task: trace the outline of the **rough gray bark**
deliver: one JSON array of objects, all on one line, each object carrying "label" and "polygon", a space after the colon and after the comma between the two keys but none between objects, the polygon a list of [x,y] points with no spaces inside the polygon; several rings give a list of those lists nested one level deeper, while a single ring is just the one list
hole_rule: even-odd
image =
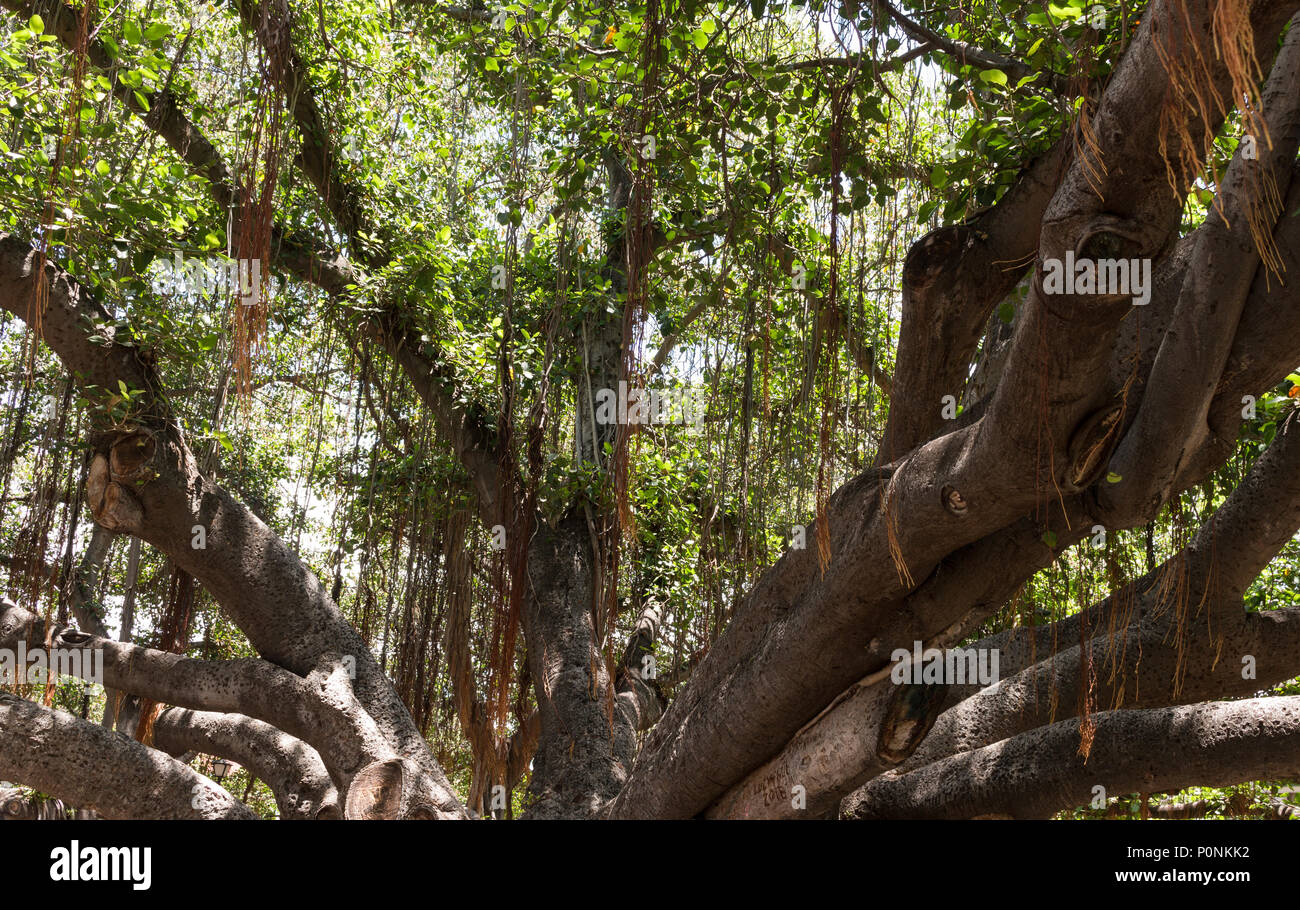
[{"label": "rough gray bark", "polygon": [[60,711],[47,709],[12,695],[0,693],[0,777],[23,783],[109,818],[192,819],[255,819],[254,813],[219,786],[178,761],[126,737]]},{"label": "rough gray bark", "polygon": [[[159,702],[211,712],[249,715],[315,747],[340,789],[345,791],[353,776],[368,765],[394,757],[395,752],[353,695],[345,666],[337,655],[323,655],[317,667],[302,677],[261,659],[215,661],[199,660],[56,628],[51,637],[54,650],[79,649],[102,652],[105,686]],[[44,622],[37,616],[5,600],[0,603],[0,646],[14,649],[20,640],[35,648],[46,639]]]},{"label": "rough gray bark", "polygon": [[530,644],[528,654],[541,723],[541,733],[533,765],[532,803],[528,813],[533,818],[588,817],[598,812],[621,791],[635,754],[635,731],[615,708],[614,684],[596,641],[593,608],[597,600],[593,583],[590,533],[582,517],[572,513],[554,528],[544,524],[536,530],[529,556],[529,584],[523,620],[524,633]]},{"label": "rough gray bark", "polygon": [[1291,777],[1300,758],[1300,697],[1290,696],[1144,710],[1128,710],[1099,713],[1092,750],[1086,761],[1079,753],[1078,723],[1068,720],[1035,729],[987,747],[953,756],[896,778],[882,778],[873,785],[873,798],[869,804],[853,803],[845,807],[845,817],[860,819],[918,818],[955,819],[991,815],[1019,818],[1046,818],[1062,810],[1090,803],[1100,785],[1108,795],[1180,789],[1192,781],[1207,786],[1226,786],[1250,780]]},{"label": "rough gray bark", "polygon": [[154,722],[153,741],[156,748],[175,757],[194,751],[236,761],[269,786],[274,792],[281,819],[329,819],[342,817],[342,809],[337,791],[318,753],[311,746],[264,722],[242,715],[197,711],[172,707],[162,711]]}]

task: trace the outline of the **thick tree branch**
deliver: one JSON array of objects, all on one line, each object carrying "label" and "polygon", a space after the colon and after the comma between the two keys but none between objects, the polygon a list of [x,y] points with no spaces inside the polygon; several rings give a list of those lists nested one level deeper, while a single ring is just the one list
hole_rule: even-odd
[{"label": "thick tree branch", "polygon": [[912,245],[903,269],[903,316],[890,395],[892,403],[878,461],[888,463],[930,438],[943,422],[943,395],[960,396],[970,360],[992,308],[1014,289],[1031,266],[1038,243],[1041,218],[1068,162],[1070,142],[1065,138],[1029,165],[997,204],[965,224],[939,228]]},{"label": "thick tree branch", "polygon": [[[102,653],[105,686],[172,705],[225,714],[247,714],[314,746],[341,790],[366,765],[394,757],[394,751],[353,696],[344,662],[335,655],[323,655],[318,667],[303,678],[260,659],[207,661],[105,639],[56,627],[51,639],[56,650]],[[35,648],[45,639],[45,623],[38,616],[7,601],[0,601],[0,645],[14,649],[20,640]],[[81,666],[83,674],[91,668],[83,659]]]},{"label": "thick tree branch", "polygon": [[275,795],[281,819],[321,819],[342,817],[338,793],[318,753],[306,743],[264,722],[239,714],[226,714],[173,708],[163,710],[153,724],[154,747],[174,756],[194,751],[236,761],[269,786]]},{"label": "thick tree branch", "polygon": [[1133,423],[1115,451],[1109,470],[1123,479],[1097,489],[1098,515],[1112,529],[1138,524],[1152,501],[1159,507],[1172,495],[1179,465],[1204,444],[1211,430],[1207,418],[1261,259],[1257,244],[1268,244],[1287,192],[1300,140],[1300,32],[1295,20],[1265,86],[1263,116],[1269,137],[1259,136],[1259,155],[1247,157],[1248,144],[1242,142],[1228,170],[1222,191],[1197,233],[1178,304],[1153,365]]},{"label": "thick tree branch", "polygon": [[[845,694],[794,739],[779,756],[747,778],[748,795],[738,787],[712,813],[803,815],[790,804],[789,791],[796,782],[806,787],[809,814],[821,805],[821,791],[867,777],[881,766],[875,750],[875,721],[863,728],[864,719],[877,718],[893,688],[869,678]],[[1190,549],[1193,564],[1187,570],[1202,581],[1188,596],[1194,604],[1201,601],[1207,571],[1215,569],[1215,601],[1240,607],[1239,596],[1300,523],[1300,491],[1295,480],[1295,433],[1284,430]],[[954,561],[907,601],[899,614],[901,629],[876,637],[878,642],[925,640],[926,647],[950,644],[995,612],[1020,583],[1029,567],[1040,568],[1049,564],[1054,553],[1041,541],[1042,525],[1028,521],[1020,535],[1024,543],[1014,546],[1015,535],[997,534],[974,545],[969,558]],[[1288,636],[1260,644],[1258,631],[1273,622],[1230,613],[1226,629],[1218,629],[1207,660],[1211,664],[1223,648],[1237,655],[1249,653],[1269,664],[1259,678],[1276,681],[1296,674],[1284,658],[1293,643]],[[1020,635],[978,643],[974,647],[1003,647],[1003,677],[1024,667],[1031,654],[1048,654],[1053,640],[1078,641],[1077,621],[1061,629],[1036,629],[1030,639]],[[1145,687],[1149,695],[1169,689],[1174,676],[1174,653],[1157,669],[1153,655],[1161,646],[1172,647],[1165,631],[1146,633]],[[1059,687],[1078,682],[1069,669],[1055,673],[1055,682],[1038,690],[1044,712],[1049,704],[1073,705],[1077,691]],[[1093,519],[1077,511],[1053,530],[1058,548],[1071,545],[1091,533]],[[963,727],[945,713],[918,753],[902,767],[911,768],[952,750],[931,748],[949,730]],[[1025,711],[1022,698],[1006,713],[1020,721],[1002,732],[1006,736],[1048,719]],[[1236,663],[1220,667],[1214,677],[1240,695],[1257,690],[1231,685],[1241,681]],[[1283,339],[1300,337],[1274,321],[1267,326],[1274,347]],[[1089,612],[1094,629],[1113,608],[1109,599]],[[1199,480],[1211,466],[1198,461],[1195,473],[1179,475],[1182,487]],[[1284,234],[1290,225],[1284,217],[1277,236],[1290,257],[1298,246]],[[1215,697],[1213,688],[1187,688],[1182,699]],[[814,776],[809,773],[809,752],[827,744]],[[925,630],[944,627],[955,622],[952,632],[927,640]],[[1234,346],[1234,350],[1251,351],[1262,338],[1253,333],[1251,339]],[[1278,357],[1272,370],[1285,372],[1294,358]],[[980,696],[991,711],[999,702],[993,691]],[[1156,584],[1155,575],[1133,585],[1142,591]],[[1231,387],[1220,392],[1226,398],[1241,398]],[[1139,645],[1135,640],[1126,653],[1135,659]],[[983,579],[991,585],[986,594],[977,587]],[[981,728],[969,718],[964,719],[971,731]],[[1264,299],[1265,289],[1261,282],[1258,299]],[[1103,692],[1097,703],[1108,704]]]},{"label": "thick tree branch", "polygon": [[[1136,623],[1142,614],[1129,608],[1139,600],[1150,604],[1174,596],[1232,616],[1251,582],[1300,528],[1300,479],[1296,467],[1300,457],[1300,425],[1293,421],[1285,425],[1230,496],[1180,553],[1139,578],[1125,585],[1082,612],[1050,625],[1006,630],[976,642],[973,647],[998,649],[1003,677],[1020,672],[1051,652],[1054,642],[1077,643],[1082,621],[1094,630],[1111,627],[1111,616],[1126,615]],[[953,690],[954,702],[974,693],[975,689],[958,687]]]},{"label": "thick tree branch", "polygon": [[1107,794],[1177,790],[1189,786],[1227,786],[1251,780],[1293,777],[1300,760],[1300,695],[1145,710],[1126,710],[1098,713],[1094,742],[1087,760],[1080,756],[1078,722],[1065,720],[974,751],[962,753],[901,776],[873,781],[873,801],[851,806],[845,817],[880,819],[954,819],[990,815],[1043,819],[1070,807],[1089,804],[1100,785]]},{"label": "thick tree branch", "polygon": [[255,819],[254,813],[215,783],[172,758],[125,737],[61,711],[47,709],[12,695],[0,693],[0,777],[33,787],[111,819]]},{"label": "thick tree branch", "polygon": [[667,703],[658,681],[659,673],[654,657],[654,647],[658,638],[661,619],[659,609],[651,604],[642,612],[627,645],[615,678],[615,689],[618,706],[626,722],[634,731],[649,730],[662,715]]},{"label": "thick tree branch", "polygon": [[[1252,694],[1300,674],[1300,616],[1295,609],[1246,613],[1240,600],[1245,581],[1254,577],[1300,526],[1300,481],[1295,478],[1300,436],[1299,428],[1279,438],[1187,548],[1152,573],[1067,621],[1048,628],[1002,634],[970,646],[981,651],[1012,649],[999,664],[1004,678],[988,688],[953,687],[967,696],[944,712],[918,750],[889,776],[895,777],[960,752],[973,750],[1082,711],[1084,685],[1094,706],[1106,709],[1161,706]],[[853,796],[850,802],[859,806],[876,798],[877,784],[874,780]],[[1086,644],[1078,643],[1083,615],[1092,631]]]},{"label": "thick tree branch", "polygon": [[[1211,407],[1210,420],[1215,429],[1210,439],[1182,465],[1176,486],[1180,491],[1200,482],[1221,465],[1234,449],[1245,403],[1277,384],[1300,363],[1300,283],[1292,281],[1279,287],[1261,265],[1237,331],[1228,363]],[[972,557],[956,562],[957,553],[935,572],[936,580],[947,579],[942,595],[924,600],[934,612],[934,622],[914,621],[911,639],[922,640],[921,631],[955,619],[954,607],[961,610],[968,585],[986,585],[974,600],[985,607],[972,613],[973,625],[993,614],[1031,573],[1050,564],[1052,552],[1038,539],[1040,523],[1027,521],[1022,531],[1024,547],[1006,546],[1015,535],[1009,528],[970,548]],[[1001,648],[1003,674],[1018,672],[1050,648],[1053,636],[1064,641],[1077,641],[1077,620],[1071,617],[1058,629],[1039,627],[1031,633],[1003,634],[980,644]],[[1298,164],[1273,238],[1290,275],[1300,270],[1300,219],[1286,215],[1300,207],[1300,171]],[[1142,355],[1135,335],[1128,335],[1128,353],[1120,353],[1112,370],[1116,387],[1133,377],[1135,395],[1154,357],[1155,345]],[[1064,498],[1073,511],[1067,524],[1073,531],[1056,524],[1048,527],[1057,537],[1057,551],[1086,538],[1095,520],[1088,513],[1087,495]],[[1238,585],[1247,583],[1262,564],[1252,559],[1232,564],[1221,558],[1218,564],[1236,576]],[[1266,526],[1252,531],[1247,524],[1242,542],[1246,546],[1270,533]],[[1168,324],[1158,321],[1135,334],[1162,337]],[[1182,278],[1178,252],[1171,256],[1169,274]],[[1190,255],[1195,232],[1177,246]],[[1235,543],[1220,533],[1217,546],[1232,548]],[[1258,495],[1267,497],[1268,483],[1257,483]],[[1151,586],[1153,577],[1133,583],[1142,588]],[[1104,618],[1107,602],[1093,614]],[[1145,514],[1146,521],[1156,517],[1155,508]],[[1267,545],[1255,552],[1268,557]],[[1134,373],[1133,356],[1142,360]],[[1153,296],[1153,306],[1163,298],[1159,293]]]}]

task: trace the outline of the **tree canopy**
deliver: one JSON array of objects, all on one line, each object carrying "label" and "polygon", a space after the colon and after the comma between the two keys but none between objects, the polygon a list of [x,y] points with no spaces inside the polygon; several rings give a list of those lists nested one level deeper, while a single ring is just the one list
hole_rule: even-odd
[{"label": "tree canopy", "polygon": [[197,818],[903,818],[1287,816],[1300,758],[1300,439],[1292,426],[1300,398],[1300,29],[1300,0],[696,2],[173,0],[0,0],[0,570],[0,651],[87,656],[42,679],[0,678],[0,780],[106,817]]}]

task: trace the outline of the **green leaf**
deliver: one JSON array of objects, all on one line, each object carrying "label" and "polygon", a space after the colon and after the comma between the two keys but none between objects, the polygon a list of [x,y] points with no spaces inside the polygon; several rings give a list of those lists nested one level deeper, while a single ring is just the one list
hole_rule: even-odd
[{"label": "green leaf", "polygon": [[1107,483],[1117,483],[1122,480],[1122,476],[1114,472],[1108,472],[1106,476]]},{"label": "green leaf", "polygon": [[45,25],[41,16],[35,14],[30,17],[28,24],[28,29],[36,35],[40,35],[44,33]]},{"label": "green leaf", "polygon": [[1058,539],[1056,533],[1048,529],[1042,536],[1042,541],[1050,548],[1055,549],[1057,545]]},{"label": "green leaf", "polygon": [[95,165],[95,169],[98,174],[102,176],[105,176],[109,174],[110,168],[107,162],[103,160],[99,160]]},{"label": "green leaf", "polygon": [[128,20],[124,27],[123,36],[128,43],[133,44],[139,44],[142,40],[142,35],[139,25],[133,21]]},{"label": "green leaf", "polygon": [[1006,85],[1008,80],[1005,73],[998,69],[991,69],[980,72],[980,79],[987,84],[991,84]]},{"label": "green leaf", "polygon": [[162,22],[158,22],[149,26],[144,32],[144,37],[150,42],[157,42],[171,33],[172,27],[168,23]]},{"label": "green leaf", "polygon": [[492,71],[494,72],[499,71],[499,66],[498,59],[494,57],[490,57],[485,61],[484,68],[487,71]]}]

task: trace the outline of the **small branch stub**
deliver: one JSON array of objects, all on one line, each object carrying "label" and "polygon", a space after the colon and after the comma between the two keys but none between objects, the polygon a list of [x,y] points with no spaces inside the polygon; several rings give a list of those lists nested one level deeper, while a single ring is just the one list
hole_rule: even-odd
[{"label": "small branch stub", "polygon": [[1072,435],[1068,448],[1069,464],[1066,485],[1070,492],[1080,492],[1098,481],[1106,472],[1106,466],[1119,440],[1123,414],[1122,404],[1116,402],[1093,413],[1083,420]]},{"label": "small branch stub", "polygon": [[941,491],[941,500],[944,507],[948,512],[956,516],[964,516],[968,510],[968,504],[961,492],[951,485],[944,485]]}]

